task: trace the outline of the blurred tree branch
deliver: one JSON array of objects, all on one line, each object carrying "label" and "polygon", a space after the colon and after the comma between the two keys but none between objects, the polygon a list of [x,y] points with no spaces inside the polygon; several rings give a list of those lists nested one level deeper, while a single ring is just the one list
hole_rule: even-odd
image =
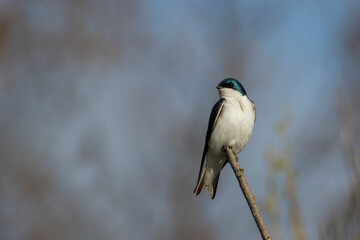
[{"label": "blurred tree branch", "polygon": [[303,240],[307,239],[305,231],[302,217],[301,213],[297,187],[297,181],[295,171],[292,160],[292,148],[290,144],[289,134],[289,130],[292,120],[292,116],[290,111],[286,112],[282,120],[279,124],[277,131],[283,142],[283,149],[282,154],[278,157],[282,163],[282,167],[281,169],[284,175],[285,179],[285,196],[287,200],[289,208],[288,209],[289,219],[292,226],[292,230],[293,234],[295,240]]},{"label": "blurred tree branch", "polygon": [[277,176],[277,172],[280,171],[279,168],[282,168],[283,162],[277,158],[274,148],[269,148],[266,155],[267,157],[267,165],[268,163],[267,172],[266,187],[267,191],[267,195],[263,205],[265,212],[268,216],[269,220],[269,227],[272,233],[272,236],[276,239],[284,239],[283,231],[282,230],[280,220],[280,211],[278,206],[279,198],[280,200],[278,185],[276,180]]},{"label": "blurred tree branch", "polygon": [[272,239],[265,224],[261,214],[258,208],[255,198],[252,193],[249,187],[246,179],[244,173],[244,169],[240,167],[238,163],[237,162],[237,158],[234,154],[232,150],[229,146],[224,145],[224,149],[226,153],[228,161],[230,164],[238,180],[241,189],[245,197],[253,216],[262,237],[262,239],[268,240]]},{"label": "blurred tree branch", "polygon": [[356,100],[350,101],[351,92],[339,93],[339,133],[341,145],[344,155],[343,160],[348,171],[349,175],[350,190],[349,194],[342,199],[338,207],[332,209],[330,213],[326,216],[326,220],[320,225],[319,238],[324,239],[336,240],[341,239],[360,239],[360,161],[358,149],[356,144],[358,141],[357,131],[358,125],[352,122],[358,122],[357,112],[359,110],[353,106],[356,102]]}]

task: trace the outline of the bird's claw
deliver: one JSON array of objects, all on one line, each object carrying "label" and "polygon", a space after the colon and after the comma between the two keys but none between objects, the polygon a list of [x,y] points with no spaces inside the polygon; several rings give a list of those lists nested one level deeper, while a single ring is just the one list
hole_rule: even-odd
[{"label": "bird's claw", "polygon": [[222,152],[226,152],[225,153],[227,152],[226,147],[230,149],[231,151],[232,149],[232,147],[231,146],[223,145],[222,148]]},{"label": "bird's claw", "polygon": [[226,152],[225,153],[227,152],[226,147],[230,148],[231,149],[233,148],[230,146],[223,145],[222,148],[222,152]]}]

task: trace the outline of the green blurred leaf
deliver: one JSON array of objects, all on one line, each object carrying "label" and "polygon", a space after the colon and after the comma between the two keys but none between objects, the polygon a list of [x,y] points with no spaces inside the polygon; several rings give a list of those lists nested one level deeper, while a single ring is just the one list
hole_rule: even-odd
[{"label": "green blurred leaf", "polygon": [[282,121],[280,122],[277,124],[276,124],[275,128],[275,132],[279,135],[283,136],[287,133],[288,129],[287,124]]}]

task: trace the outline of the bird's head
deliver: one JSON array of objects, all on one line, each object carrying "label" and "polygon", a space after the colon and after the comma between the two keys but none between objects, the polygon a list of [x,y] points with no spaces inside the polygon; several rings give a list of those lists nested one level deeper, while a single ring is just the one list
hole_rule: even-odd
[{"label": "bird's head", "polygon": [[[241,85],[242,84],[235,79],[231,78],[227,78],[225,79],[219,83],[219,84],[216,88],[219,90],[220,96],[237,94],[238,93],[237,92],[240,93],[242,97],[243,96],[247,96],[246,89],[245,91],[244,87]],[[236,92],[233,91],[238,91]]]}]

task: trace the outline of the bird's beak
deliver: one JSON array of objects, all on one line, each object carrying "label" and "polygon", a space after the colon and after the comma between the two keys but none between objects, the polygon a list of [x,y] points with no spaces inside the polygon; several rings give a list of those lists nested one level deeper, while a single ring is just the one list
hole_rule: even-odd
[{"label": "bird's beak", "polygon": [[224,87],[218,86],[215,87],[218,89],[222,89]]}]

